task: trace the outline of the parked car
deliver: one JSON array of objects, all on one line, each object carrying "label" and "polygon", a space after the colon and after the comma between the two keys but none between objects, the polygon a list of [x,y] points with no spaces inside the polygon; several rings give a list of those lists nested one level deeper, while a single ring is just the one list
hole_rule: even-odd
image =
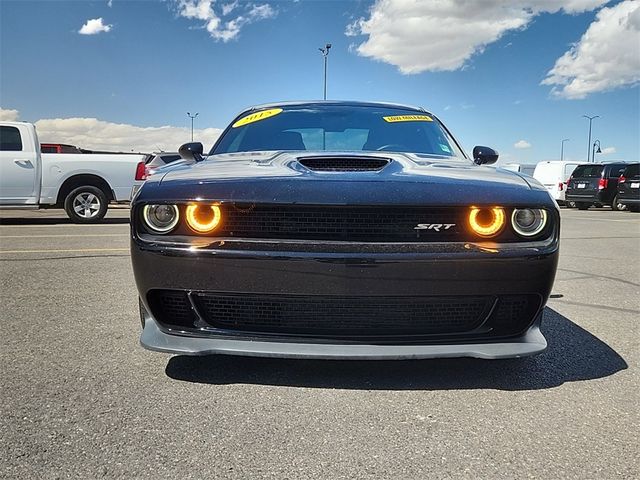
[{"label": "parked car", "polygon": [[618,206],[618,210],[622,206],[631,211],[640,212],[640,163],[633,163],[626,166],[618,180],[617,189],[617,194],[613,202]]},{"label": "parked car", "polygon": [[135,195],[142,184],[147,178],[168,165],[183,164],[187,162],[176,152],[157,152],[146,156],[145,159],[137,164],[135,173],[134,182],[131,193],[131,199]]},{"label": "parked car", "polygon": [[579,164],[579,162],[571,161],[557,161],[541,161],[536,166],[533,173],[533,177],[543,184],[559,205],[566,205],[565,195],[567,182],[574,170]]},{"label": "parked car", "polygon": [[538,326],[557,270],[559,238],[559,209],[544,187],[533,178],[483,165],[495,163],[499,154],[488,147],[476,146],[470,159],[436,116],[420,108],[389,104],[352,102],[298,102],[254,107],[240,113],[219,138],[205,159],[201,142],[182,145],[181,155],[197,163],[149,177],[132,202],[131,258],[140,300],[143,346],[151,350],[190,355],[221,353],[240,355],[326,358],[385,359],[470,356],[489,359],[533,355],[547,346]]},{"label": "parked car", "polygon": [[623,162],[614,162],[616,163],[599,164],[591,163],[579,165],[574,171],[568,182],[565,199],[568,201],[573,201],[578,209],[585,210],[593,205],[599,207],[606,205],[611,206],[613,210],[618,210],[618,206],[614,199],[618,190],[617,186],[619,176],[621,175],[627,164]]},{"label": "parked car", "polygon": [[42,154],[34,124],[22,122],[2,122],[0,124],[0,209],[13,209],[64,208],[70,219],[77,223],[91,223],[99,221],[106,214],[109,202],[121,202],[128,201],[133,181],[133,176],[137,163],[144,157],[140,155],[118,154]]}]

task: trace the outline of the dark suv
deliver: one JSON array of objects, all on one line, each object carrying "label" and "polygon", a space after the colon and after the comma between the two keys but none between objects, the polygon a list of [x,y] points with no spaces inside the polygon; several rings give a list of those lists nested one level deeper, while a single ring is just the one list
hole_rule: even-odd
[{"label": "dark suv", "polygon": [[640,163],[631,163],[633,164],[628,164],[618,179],[617,190],[617,195],[615,198],[615,204],[625,206],[629,211],[640,212]]},{"label": "dark suv", "polygon": [[618,204],[614,201],[618,191],[618,179],[627,165],[626,163],[618,162],[617,163],[601,164],[583,164],[576,167],[571,176],[567,184],[566,195],[566,201],[570,202],[574,202],[578,209],[585,210],[593,205],[597,206],[610,205],[613,210],[618,210]]}]

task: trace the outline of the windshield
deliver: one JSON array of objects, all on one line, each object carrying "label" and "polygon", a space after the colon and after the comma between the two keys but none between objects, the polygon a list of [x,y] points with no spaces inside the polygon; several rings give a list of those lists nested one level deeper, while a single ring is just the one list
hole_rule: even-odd
[{"label": "windshield", "polygon": [[302,106],[265,109],[243,115],[228,128],[214,147],[211,154],[258,151],[281,150],[339,151],[381,151],[408,152],[449,157],[465,157],[457,145],[437,119],[423,112],[394,108],[363,106]]}]

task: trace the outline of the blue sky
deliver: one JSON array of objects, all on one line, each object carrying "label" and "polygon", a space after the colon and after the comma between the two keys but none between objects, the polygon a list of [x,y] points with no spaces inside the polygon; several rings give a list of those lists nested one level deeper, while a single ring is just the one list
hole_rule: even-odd
[{"label": "blue sky", "polygon": [[[566,137],[565,159],[586,159],[588,122],[582,115],[601,115],[594,122],[593,135],[609,153],[601,159],[640,160],[640,92],[635,74],[627,69],[624,57],[611,59],[612,66],[595,65],[603,87],[562,95],[562,85],[541,85],[551,69],[597,20],[602,7],[613,12],[620,3],[591,0],[544,1],[555,6],[533,12],[526,2],[521,10],[497,12],[515,28],[506,27],[481,18],[487,12],[461,12],[484,23],[469,26],[483,34],[460,45],[454,43],[470,31],[455,32],[455,19],[451,29],[432,28],[433,5],[418,13],[424,17],[418,25],[394,25],[402,14],[403,2],[339,1],[240,3],[223,16],[223,6],[233,7],[233,2],[206,2],[222,27],[213,29],[210,18],[187,18],[189,2],[108,1],[4,1],[0,2],[1,51],[0,107],[16,111],[21,120],[97,118],[102,123],[132,125],[139,136],[147,134],[138,127],[173,126],[179,142],[190,124],[185,112],[200,112],[195,124],[204,144],[211,145],[216,128],[224,128],[236,113],[248,105],[284,100],[322,98],[322,58],[317,48],[330,41],[328,97],[332,99],[379,100],[422,105],[440,117],[469,151],[476,143],[498,148],[504,161],[529,163],[559,157],[561,140]],[[69,123],[38,123],[44,134],[85,146],[92,141]],[[88,20],[100,18],[108,30],[91,35],[77,33]],[[569,66],[577,77],[589,75],[589,59],[577,58]],[[604,45],[623,40],[615,31],[593,28]],[[625,45],[626,55],[640,56],[640,44]],[[395,45],[382,38],[387,28],[398,37]],[[453,56],[473,52],[456,65]],[[240,18],[233,33],[225,25]],[[437,17],[435,26],[452,19]],[[443,37],[452,29],[452,40]],[[105,135],[106,127],[94,135]]]}]

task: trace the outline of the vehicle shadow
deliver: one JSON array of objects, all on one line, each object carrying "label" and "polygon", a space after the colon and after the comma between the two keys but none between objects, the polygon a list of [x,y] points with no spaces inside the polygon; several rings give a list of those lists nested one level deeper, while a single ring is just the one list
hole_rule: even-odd
[{"label": "vehicle shadow", "polygon": [[[69,218],[63,217],[58,218],[46,217],[40,218],[36,217],[10,218],[0,218],[0,225],[75,225]],[[92,223],[97,225],[102,224],[129,224],[129,217],[112,217],[110,218],[104,218],[98,222]]]},{"label": "vehicle shadow", "polygon": [[171,379],[208,384],[248,384],[321,388],[384,390],[494,389],[505,390],[535,390],[555,387],[567,382],[595,379],[612,375],[629,367],[624,359],[606,344],[552,309],[546,307],[542,330],[549,344],[548,349],[538,356],[508,360],[446,359],[391,361],[370,361],[304,360],[240,357],[217,355],[199,357],[187,356],[175,356],[169,360],[165,372]]}]

